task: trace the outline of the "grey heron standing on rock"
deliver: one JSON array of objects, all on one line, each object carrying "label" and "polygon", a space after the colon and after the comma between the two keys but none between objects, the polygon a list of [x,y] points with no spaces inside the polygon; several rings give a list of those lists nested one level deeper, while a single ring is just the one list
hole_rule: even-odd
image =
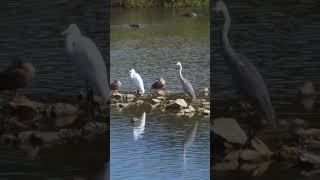
[{"label": "grey heron standing on rock", "polygon": [[182,64],[179,62],[177,62],[176,65],[178,65],[180,67],[179,71],[179,75],[181,83],[185,92],[192,97],[192,101],[196,101],[196,98],[194,90],[191,84],[187,79],[182,76]]},{"label": "grey heron standing on rock", "polygon": [[87,92],[88,110],[91,115],[92,120],[94,120],[93,97],[93,93],[103,98],[104,101],[107,102],[109,97],[109,85],[106,66],[103,58],[100,52],[97,47],[91,39],[85,36],[83,36],[80,30],[76,24],[72,24],[61,34],[66,36],[65,42],[66,46],[66,52],[69,58],[73,63],[76,67],[80,74],[81,78],[85,81],[86,85]]},{"label": "grey heron standing on rock", "polygon": [[[277,127],[278,123],[276,117],[275,112],[272,105],[267,87],[261,75],[254,65],[244,56],[236,52],[231,45],[228,37],[229,29],[231,22],[228,10],[224,2],[220,0],[216,5],[216,12],[222,12],[225,20],[222,32],[221,39],[227,65],[230,70],[232,74],[233,83],[239,95],[243,96],[246,100],[256,107],[257,107],[258,112],[262,114],[272,123],[273,127]],[[258,120],[252,123],[260,124],[261,120]],[[251,138],[255,137],[255,129],[252,135],[251,133]]]},{"label": "grey heron standing on rock", "polygon": [[145,93],[144,84],[142,79],[140,75],[137,73],[136,72],[134,69],[132,69],[128,72],[130,73],[130,77],[132,80],[134,84],[137,88],[137,94],[140,95],[140,93],[143,94]]}]

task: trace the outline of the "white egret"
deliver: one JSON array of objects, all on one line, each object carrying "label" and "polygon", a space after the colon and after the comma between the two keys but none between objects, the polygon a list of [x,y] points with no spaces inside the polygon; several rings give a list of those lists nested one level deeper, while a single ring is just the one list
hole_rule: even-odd
[{"label": "white egret", "polygon": [[182,76],[182,64],[179,62],[177,62],[176,65],[178,65],[180,67],[179,74],[181,83],[183,87],[184,91],[192,97],[192,101],[196,101],[196,98],[194,90],[190,82]]},{"label": "white egret", "polygon": [[138,89],[138,95],[139,93],[144,94],[145,92],[144,85],[143,81],[141,77],[138,73],[136,73],[134,69],[132,69],[128,72],[130,73],[130,77],[132,80],[134,84]]},{"label": "white egret", "polygon": [[[66,36],[65,42],[66,44],[66,52],[69,58],[73,63],[76,67],[79,72],[81,77],[86,83],[88,103],[93,103],[93,93],[103,98],[106,103],[109,97],[109,86],[106,66],[103,58],[100,52],[97,47],[92,40],[87,37],[82,35],[80,30],[76,24],[72,24],[61,34]],[[91,109],[91,114],[93,113],[93,109]]]}]

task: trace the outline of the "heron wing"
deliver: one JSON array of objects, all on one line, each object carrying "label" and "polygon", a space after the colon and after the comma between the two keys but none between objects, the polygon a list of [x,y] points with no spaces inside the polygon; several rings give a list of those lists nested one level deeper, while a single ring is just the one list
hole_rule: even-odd
[{"label": "heron wing", "polygon": [[80,72],[85,79],[88,80],[92,88],[94,88],[98,95],[102,96],[103,98],[107,98],[108,94],[109,86],[106,66],[103,58],[100,52],[97,47],[93,42],[92,40],[84,36],[80,37],[74,41],[74,60],[77,65]]},{"label": "heron wing", "polygon": [[143,81],[141,77],[138,73],[135,73],[132,78],[136,86],[138,87],[139,91],[140,91],[144,94],[145,93],[144,89],[144,85]]},{"label": "heron wing", "polygon": [[187,79],[183,78],[182,80],[182,84],[184,89],[192,98],[192,99],[196,99],[195,93],[193,88],[191,84]]},{"label": "heron wing", "polygon": [[273,109],[269,94],[268,89],[261,75],[254,65],[248,61],[247,57],[241,56],[241,61],[243,64],[238,65],[239,73],[240,71],[238,78],[240,78],[238,83],[242,83],[239,85],[241,93],[244,93],[245,96],[249,97],[251,101],[260,107],[261,109],[265,114],[268,120],[270,120],[274,125],[278,122],[276,122],[274,109]]}]

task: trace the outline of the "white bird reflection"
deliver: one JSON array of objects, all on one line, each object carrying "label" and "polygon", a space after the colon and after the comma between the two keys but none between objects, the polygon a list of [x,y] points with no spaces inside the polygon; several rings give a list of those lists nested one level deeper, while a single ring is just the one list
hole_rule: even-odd
[{"label": "white bird reflection", "polygon": [[142,134],[144,134],[145,126],[145,122],[146,114],[144,111],[140,118],[134,118],[133,129],[133,136],[135,141],[137,141],[137,140],[142,138]]},{"label": "white bird reflection", "polygon": [[186,135],[185,134],[184,147],[183,158],[184,164],[184,168],[186,168],[186,155],[188,147],[192,144],[197,132],[198,126],[198,121],[195,121],[195,122],[192,128],[188,129]]}]

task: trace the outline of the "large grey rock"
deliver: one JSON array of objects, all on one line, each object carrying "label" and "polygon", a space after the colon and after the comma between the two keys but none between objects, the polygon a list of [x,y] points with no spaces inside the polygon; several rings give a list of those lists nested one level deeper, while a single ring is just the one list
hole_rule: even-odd
[{"label": "large grey rock", "polygon": [[231,143],[244,145],[247,140],[247,136],[237,123],[235,119],[229,118],[216,118],[214,121],[213,128],[213,132],[217,135],[223,138],[227,141]]},{"label": "large grey rock", "polygon": [[179,110],[185,108],[189,107],[188,106],[188,105],[184,99],[176,99],[174,102],[169,104],[166,108],[170,110]]}]

